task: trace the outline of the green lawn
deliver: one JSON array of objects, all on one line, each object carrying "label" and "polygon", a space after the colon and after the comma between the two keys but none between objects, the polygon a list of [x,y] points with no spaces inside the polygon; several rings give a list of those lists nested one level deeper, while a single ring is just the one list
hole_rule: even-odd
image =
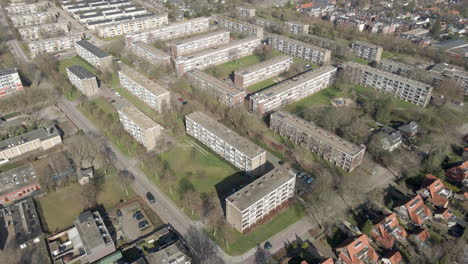
[{"label": "green lawn", "polygon": [[[298,203],[294,203],[294,204],[280,212],[280,213],[267,222],[250,232],[245,234],[242,234],[233,228],[229,227],[225,227],[230,229],[223,232],[218,231],[214,237],[212,231],[208,232],[209,236],[215,240],[217,244],[221,246],[225,252],[231,255],[240,255],[255,247],[279,232],[303,218],[305,214],[304,208]],[[226,244],[226,238],[228,241],[228,248]]]},{"label": "green lawn", "polygon": [[157,112],[157,111],[152,108],[126,90],[126,89],[119,87],[115,87],[116,92],[117,91],[126,99],[137,108],[149,117],[157,121],[159,116],[160,116]]},{"label": "green lawn", "polygon": [[277,83],[273,80],[277,78],[276,76],[271,78],[260,82],[250,86],[246,88],[247,91],[252,92],[256,92]]},{"label": "green lawn", "polygon": [[368,61],[360,58],[351,59],[353,60],[351,61],[356,62],[362,64],[368,65],[369,63]]},{"label": "green lawn", "polygon": [[383,59],[390,58],[396,56],[397,56],[397,55],[391,52],[385,50],[382,52],[381,59]]},{"label": "green lawn", "polygon": [[94,67],[84,60],[77,56],[73,56],[75,57],[60,60],[59,63],[59,72],[65,76],[67,76],[66,69],[66,68],[70,67],[74,65],[78,65],[81,66],[93,74],[96,75],[97,70]]},{"label": "green lawn", "polygon": [[219,78],[225,78],[229,76],[232,72],[240,68],[250,66],[258,63],[261,61],[260,57],[254,54],[254,55],[247,56],[239,59],[215,66],[213,66],[205,70],[207,72]]},{"label": "green lawn", "polygon": [[295,113],[299,113],[309,106],[314,105],[331,105],[330,99],[334,98],[339,97],[343,94],[336,88],[334,87],[329,87],[317,93],[307,97],[295,103],[288,106],[287,109],[292,112]]}]

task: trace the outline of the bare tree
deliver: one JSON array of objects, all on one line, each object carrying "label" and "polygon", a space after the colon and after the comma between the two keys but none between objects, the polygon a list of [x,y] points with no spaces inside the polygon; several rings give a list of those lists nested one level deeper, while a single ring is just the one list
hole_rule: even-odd
[{"label": "bare tree", "polygon": [[[216,245],[204,232],[197,228],[192,225],[188,230],[185,236],[188,245],[194,258],[201,263],[208,264],[223,263],[222,260],[217,256],[218,250]],[[215,261],[220,261],[222,262],[213,262]]]}]

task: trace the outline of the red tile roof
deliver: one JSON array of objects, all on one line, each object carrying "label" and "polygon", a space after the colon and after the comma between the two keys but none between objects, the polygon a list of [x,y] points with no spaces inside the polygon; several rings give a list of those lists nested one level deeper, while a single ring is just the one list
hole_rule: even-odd
[{"label": "red tile roof", "polygon": [[419,240],[423,242],[429,239],[430,237],[430,235],[427,229],[423,228],[421,228],[415,232],[415,234],[418,238]]},{"label": "red tile roof", "polygon": [[327,259],[321,262],[320,264],[334,264],[334,262],[332,258],[327,258]]},{"label": "red tile roof", "polygon": [[312,2],[308,2],[310,3],[306,3],[299,5],[296,6],[296,9],[301,9],[310,8],[314,6],[314,3]]},{"label": "red tile roof", "polygon": [[374,225],[370,235],[378,242],[384,246],[384,247],[389,249],[393,247],[395,240],[395,236],[406,237],[407,233],[403,227],[401,227],[399,223],[395,213],[385,216],[379,218],[374,221]]},{"label": "red tile roof", "polygon": [[[402,262],[403,260],[403,259],[399,251],[394,250],[394,251],[391,252],[385,255],[382,259],[382,260],[386,259],[387,260],[392,264],[398,264]],[[387,263],[386,261],[385,263]]]},{"label": "red tile roof", "polygon": [[409,201],[405,204],[403,205],[406,209],[408,212],[409,217],[414,223],[418,225],[422,225],[424,218],[421,214],[423,214],[426,216],[432,216],[432,213],[429,208],[425,205],[421,196],[417,195],[414,197]]},{"label": "red tile roof", "polygon": [[442,208],[438,209],[435,213],[434,211],[434,215],[439,215],[446,220],[450,219],[453,215],[453,214],[450,209],[446,208]]},{"label": "red tile roof", "polygon": [[464,181],[468,180],[468,161],[466,161],[461,164],[461,165],[454,167],[453,167],[446,171],[446,177],[456,182],[461,183]]},{"label": "red tile roof", "polygon": [[[350,238],[344,242],[340,246],[336,248],[339,258],[347,264],[364,264],[366,259],[377,261],[379,257],[376,252],[372,247],[369,242],[368,238],[365,234],[361,234],[363,235],[355,236]],[[359,258],[359,254],[366,254],[366,257]]]},{"label": "red tile roof", "polygon": [[428,201],[435,205],[436,206],[446,207],[447,206],[449,201],[448,198],[444,197],[445,196],[440,195],[440,191],[444,190],[442,189],[447,189],[440,179],[435,176],[431,174],[427,174],[424,180],[422,185],[422,189],[427,189],[429,193]]}]

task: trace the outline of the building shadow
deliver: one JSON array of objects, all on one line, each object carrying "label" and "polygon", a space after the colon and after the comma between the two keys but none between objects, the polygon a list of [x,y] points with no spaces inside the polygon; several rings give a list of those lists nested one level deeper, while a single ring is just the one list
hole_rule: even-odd
[{"label": "building shadow", "polygon": [[8,232],[8,228],[7,230],[6,225],[5,218],[2,216],[0,216],[0,250],[2,250],[5,248],[7,241],[9,233]]}]

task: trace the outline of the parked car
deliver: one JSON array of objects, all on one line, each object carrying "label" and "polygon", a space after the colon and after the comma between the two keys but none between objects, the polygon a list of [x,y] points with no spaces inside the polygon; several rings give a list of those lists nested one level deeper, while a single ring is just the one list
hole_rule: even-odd
[{"label": "parked car", "polygon": [[144,215],[140,214],[138,215],[137,215],[135,219],[137,220],[141,220],[144,219]]},{"label": "parked car", "polygon": [[311,184],[312,183],[314,179],[312,177],[308,177],[306,180],[306,181],[307,184]]},{"label": "parked car", "polygon": [[145,220],[140,222],[139,221],[138,226],[141,230],[142,229],[148,226],[149,225],[147,221]]},{"label": "parked car", "polygon": [[272,248],[272,244],[268,241],[266,241],[264,245],[264,247],[267,251],[268,250]]},{"label": "parked car", "polygon": [[154,196],[149,192],[148,193],[147,191],[146,196],[149,202],[150,201],[151,203],[155,203],[155,201],[156,201]]},{"label": "parked car", "polygon": [[187,104],[187,100],[186,102],[185,99],[182,98],[178,98],[177,101],[181,103],[183,105]]},{"label": "parked car", "polygon": [[122,217],[122,213],[120,209],[118,209],[116,210],[116,214],[118,217]]},{"label": "parked car", "polygon": [[133,215],[133,218],[135,218],[140,215],[142,215],[140,211],[136,211]]},{"label": "parked car", "polygon": [[297,176],[298,178],[302,178],[306,175],[305,172],[300,172]]}]

